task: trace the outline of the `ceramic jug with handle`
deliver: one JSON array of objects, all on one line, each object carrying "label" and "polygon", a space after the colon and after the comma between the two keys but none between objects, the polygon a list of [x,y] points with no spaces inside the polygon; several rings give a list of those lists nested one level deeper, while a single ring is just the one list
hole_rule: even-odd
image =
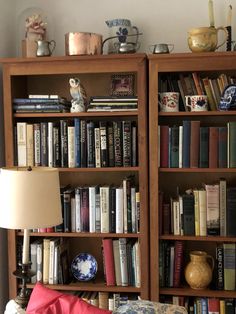
[{"label": "ceramic jug with handle", "polygon": [[137,44],[139,31],[137,27],[136,26],[132,26],[131,21],[128,19],[119,18],[115,19],[106,21],[106,23],[109,28],[110,32],[109,33],[109,37],[118,36],[110,41],[109,42],[108,53],[115,53],[117,50],[117,43],[126,43],[127,41],[127,36],[130,35],[135,35],[131,37],[133,43]]}]

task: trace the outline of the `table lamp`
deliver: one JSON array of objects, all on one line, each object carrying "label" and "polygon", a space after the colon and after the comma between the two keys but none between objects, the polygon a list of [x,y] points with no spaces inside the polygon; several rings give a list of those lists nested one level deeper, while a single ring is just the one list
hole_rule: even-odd
[{"label": "table lamp", "polygon": [[18,295],[15,300],[22,308],[26,307],[28,302],[29,296],[26,286],[27,279],[34,274],[30,271],[29,250],[30,245],[29,236],[30,229],[39,228],[45,228],[55,226],[62,223],[59,178],[59,174],[58,169],[43,167],[8,167],[0,169],[0,227],[11,229],[24,229],[23,246],[21,269],[17,269],[13,274],[17,277],[22,279],[22,287]]}]

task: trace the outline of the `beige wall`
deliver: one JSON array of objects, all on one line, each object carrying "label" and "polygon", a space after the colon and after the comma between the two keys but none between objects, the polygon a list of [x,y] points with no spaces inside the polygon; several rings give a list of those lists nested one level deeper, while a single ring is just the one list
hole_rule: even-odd
[{"label": "beige wall", "polygon": [[[19,24],[22,29],[22,18],[25,14],[24,10],[32,12],[30,8],[39,7],[48,18],[49,39],[54,39],[57,43],[55,54],[60,55],[64,55],[64,33],[71,31],[78,31],[93,32],[102,34],[104,39],[108,37],[108,29],[105,24],[105,20],[117,18],[127,18],[131,20],[133,24],[138,26],[143,35],[141,39],[141,52],[149,52],[149,45],[159,42],[173,43],[175,46],[175,52],[180,52],[189,51],[186,42],[188,28],[203,26],[208,26],[209,22],[208,15],[208,0],[121,0],[117,1],[111,0],[52,0],[48,1],[36,0],[15,1],[16,5],[16,20],[18,24],[16,27],[17,38],[16,43],[16,52],[19,53],[20,38],[25,35],[22,30],[20,35]],[[225,25],[228,5],[232,4],[234,9],[233,28],[236,37],[236,0],[214,0],[215,22],[215,26]]]}]

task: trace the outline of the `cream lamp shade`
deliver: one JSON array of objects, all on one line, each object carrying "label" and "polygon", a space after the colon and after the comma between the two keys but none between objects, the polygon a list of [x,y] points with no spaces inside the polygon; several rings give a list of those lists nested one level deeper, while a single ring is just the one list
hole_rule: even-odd
[{"label": "cream lamp shade", "polygon": [[61,202],[60,197],[59,174],[58,169],[54,168],[40,167],[26,168],[28,167],[10,167],[8,168],[1,168],[0,173],[0,227],[12,229],[24,229],[43,228],[55,226],[62,223]]}]

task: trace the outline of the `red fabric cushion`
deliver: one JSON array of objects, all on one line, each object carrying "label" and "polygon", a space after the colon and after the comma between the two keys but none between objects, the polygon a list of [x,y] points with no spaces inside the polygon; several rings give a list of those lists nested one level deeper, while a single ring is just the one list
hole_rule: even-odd
[{"label": "red fabric cushion", "polygon": [[26,313],[31,314],[111,314],[112,312],[107,310],[103,310],[93,306],[75,296],[62,293],[45,287],[41,284],[37,283],[34,288],[31,295],[27,308]]}]

